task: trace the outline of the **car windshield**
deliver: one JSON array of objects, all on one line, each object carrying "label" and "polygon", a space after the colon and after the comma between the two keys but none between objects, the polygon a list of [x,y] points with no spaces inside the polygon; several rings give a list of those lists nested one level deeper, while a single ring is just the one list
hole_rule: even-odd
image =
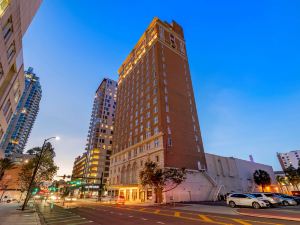
[{"label": "car windshield", "polygon": [[247,197],[254,198],[255,198],[257,197],[252,194],[247,194]]},{"label": "car windshield", "polygon": [[262,197],[262,195],[260,194],[250,194],[257,198],[258,197]]},{"label": "car windshield", "polygon": [[265,194],[265,196],[270,197],[274,197],[275,195],[271,193],[267,194]]}]

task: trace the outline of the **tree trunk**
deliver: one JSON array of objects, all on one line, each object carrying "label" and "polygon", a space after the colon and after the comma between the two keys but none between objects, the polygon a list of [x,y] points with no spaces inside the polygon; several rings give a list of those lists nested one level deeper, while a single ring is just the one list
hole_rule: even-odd
[{"label": "tree trunk", "polygon": [[2,201],[3,196],[6,191],[4,190],[3,190],[0,200],[1,203]]},{"label": "tree trunk", "polygon": [[155,197],[155,203],[161,203],[162,201],[162,188],[158,187],[156,187],[155,189],[154,187]]},{"label": "tree trunk", "polygon": [[262,189],[262,192],[264,192],[264,185],[261,185]]}]

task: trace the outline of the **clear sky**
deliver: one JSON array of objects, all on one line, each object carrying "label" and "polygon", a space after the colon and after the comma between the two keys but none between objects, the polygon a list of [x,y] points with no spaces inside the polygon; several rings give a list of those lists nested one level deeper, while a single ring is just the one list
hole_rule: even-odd
[{"label": "clear sky", "polygon": [[117,70],[155,15],[166,21],[176,20],[184,28],[188,54],[201,129],[206,152],[246,159],[252,154],[256,162],[273,165],[274,169],[280,169],[275,153],[300,149],[300,12],[300,1],[285,1],[279,0],[261,1],[222,1],[203,0],[195,1],[128,1],[70,0],[44,0],[24,39],[24,59],[26,67],[32,66],[40,77],[43,90],[43,96],[38,117],[34,126],[27,148],[42,144],[43,139],[57,134],[61,136],[61,140],[55,144],[57,155],[56,159],[60,169],[59,174],[71,174],[74,158],[84,151],[94,93],[104,75],[117,80]]}]

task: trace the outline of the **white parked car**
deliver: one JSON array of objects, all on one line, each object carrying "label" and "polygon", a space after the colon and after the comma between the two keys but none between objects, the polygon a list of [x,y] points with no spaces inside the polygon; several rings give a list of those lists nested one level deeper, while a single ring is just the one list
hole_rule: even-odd
[{"label": "white parked car", "polygon": [[252,193],[250,194],[258,198],[261,198],[268,201],[270,204],[271,205],[278,205],[282,204],[282,199],[278,196],[272,193],[266,193],[259,192],[255,193]]},{"label": "white parked car", "polygon": [[269,207],[270,205],[270,203],[268,201],[261,198],[257,198],[254,196],[250,194],[245,194],[235,193],[231,193],[233,194],[229,194],[227,198],[227,204],[231,207],[233,208],[237,206],[245,206],[252,207],[256,209]]}]

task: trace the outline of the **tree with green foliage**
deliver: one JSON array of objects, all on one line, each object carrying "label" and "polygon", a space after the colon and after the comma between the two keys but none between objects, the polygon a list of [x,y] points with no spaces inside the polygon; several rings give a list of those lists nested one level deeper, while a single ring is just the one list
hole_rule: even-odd
[{"label": "tree with green foliage", "polygon": [[0,179],[1,181],[3,177],[6,170],[12,169],[14,167],[14,163],[11,159],[7,158],[2,158],[4,159],[0,159]]},{"label": "tree with green foliage", "polygon": [[266,171],[262,170],[256,170],[253,175],[254,181],[257,185],[261,186],[262,190],[262,192],[264,192],[264,188],[269,185],[271,184],[271,180],[270,176]]},{"label": "tree with green foliage", "polygon": [[286,176],[288,180],[293,186],[295,188],[298,190],[299,190],[298,186],[300,183],[300,170],[298,166],[298,169],[296,169],[291,165],[286,169],[284,171]]},{"label": "tree with green foliage", "polygon": [[[36,176],[34,181],[34,185],[30,188],[32,188],[32,190],[40,186],[42,182],[49,181],[51,181],[56,173],[57,173],[58,167],[55,165],[54,160],[55,154],[54,149],[51,144],[51,143],[48,142],[45,147],[44,153],[43,153]],[[19,175],[19,179],[21,186],[21,190],[27,190],[30,184],[30,181],[35,167],[36,167],[40,153],[41,153],[41,148],[37,147],[34,148],[27,151],[34,155],[35,155],[35,157],[29,160],[29,162],[23,165],[21,169],[21,173]]]},{"label": "tree with green foliage", "polygon": [[156,162],[148,161],[147,161],[143,169],[139,174],[142,186],[144,187],[148,186],[154,189],[155,195],[155,202],[157,203],[161,203],[162,201],[162,193],[169,191],[174,189],[183,182],[186,178],[186,171],[184,168],[180,169],[174,168],[163,168],[165,169],[160,168]]}]

